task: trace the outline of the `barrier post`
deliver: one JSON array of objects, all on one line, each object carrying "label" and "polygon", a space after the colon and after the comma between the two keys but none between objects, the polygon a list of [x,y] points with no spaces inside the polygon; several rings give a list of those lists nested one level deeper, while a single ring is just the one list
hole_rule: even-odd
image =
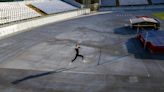
[{"label": "barrier post", "polygon": [[137,32],[136,36],[137,35],[138,37],[139,33],[139,29],[140,31],[139,25],[138,23]]},{"label": "barrier post", "polygon": [[146,32],[146,37],[144,45],[144,49],[146,49],[147,42],[148,38],[148,32]]},{"label": "barrier post", "polygon": [[157,29],[156,23],[155,25],[154,23],[154,28]]}]

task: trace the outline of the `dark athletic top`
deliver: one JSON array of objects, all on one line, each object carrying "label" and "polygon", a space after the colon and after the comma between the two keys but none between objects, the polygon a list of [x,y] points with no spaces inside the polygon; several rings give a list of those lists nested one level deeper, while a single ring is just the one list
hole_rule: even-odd
[{"label": "dark athletic top", "polygon": [[79,55],[79,49],[77,48],[75,48],[76,54]]}]

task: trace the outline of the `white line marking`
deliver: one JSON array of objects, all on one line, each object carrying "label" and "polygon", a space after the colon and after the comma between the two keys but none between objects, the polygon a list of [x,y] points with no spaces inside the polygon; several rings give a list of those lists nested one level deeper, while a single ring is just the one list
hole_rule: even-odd
[{"label": "white line marking", "polygon": [[[101,75],[101,73],[89,72],[85,72],[73,71],[62,71],[65,73],[75,73],[86,74],[90,74],[97,75]],[[102,72],[102,74],[103,74],[103,73]]]},{"label": "white line marking", "polygon": [[147,75],[147,77],[150,77],[150,74],[145,64],[144,65],[144,61],[142,61],[146,71]]},{"label": "white line marking", "polygon": [[164,71],[161,65],[156,61],[157,64],[162,72],[164,72]]}]

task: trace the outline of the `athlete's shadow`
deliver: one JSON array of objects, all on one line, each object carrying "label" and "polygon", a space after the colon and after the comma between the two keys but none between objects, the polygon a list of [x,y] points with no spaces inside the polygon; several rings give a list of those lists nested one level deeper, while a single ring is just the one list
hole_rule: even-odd
[{"label": "athlete's shadow", "polygon": [[40,77],[52,74],[58,73],[69,70],[77,68],[75,67],[71,68],[62,68],[52,71],[42,73],[33,75],[30,75],[26,77],[16,80],[10,83],[14,84],[17,84],[27,80]]},{"label": "athlete's shadow", "polygon": [[134,54],[135,58],[142,59],[153,59],[160,60],[164,60],[164,55],[163,57],[164,54],[160,53],[162,54],[158,53],[152,53],[154,54],[150,53],[147,49],[144,49],[144,48],[140,41],[136,38],[130,38],[126,43],[126,45],[127,49],[130,54]]}]

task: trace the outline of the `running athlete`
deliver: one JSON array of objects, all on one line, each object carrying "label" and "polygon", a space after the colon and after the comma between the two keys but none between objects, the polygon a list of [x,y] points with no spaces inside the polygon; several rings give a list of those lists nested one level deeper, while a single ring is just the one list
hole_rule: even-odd
[{"label": "running athlete", "polygon": [[74,62],[75,61],[77,57],[81,57],[83,61],[84,57],[84,56],[79,54],[79,50],[80,46],[79,44],[76,44],[75,51],[76,51],[76,55],[75,58],[71,61]]}]

